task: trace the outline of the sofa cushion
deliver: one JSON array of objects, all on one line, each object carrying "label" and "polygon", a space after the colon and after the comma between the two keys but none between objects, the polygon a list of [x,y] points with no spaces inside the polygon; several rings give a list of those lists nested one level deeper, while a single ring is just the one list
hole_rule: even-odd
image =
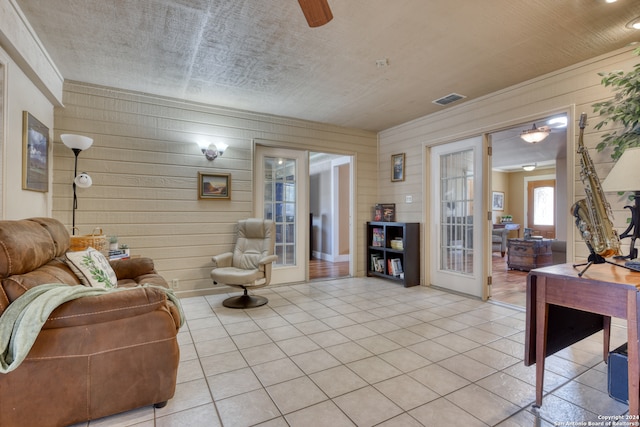
[{"label": "sofa cushion", "polygon": [[66,257],[67,263],[72,270],[78,277],[84,285],[93,287],[112,288],[117,287],[118,280],[114,271],[105,256],[96,249],[90,247],[83,251],[67,252]]},{"label": "sofa cushion", "polygon": [[43,226],[38,223],[30,221],[0,221],[0,277],[5,278],[15,274],[23,274],[36,269],[41,266],[47,263],[55,257],[56,251],[56,246],[52,237]]}]

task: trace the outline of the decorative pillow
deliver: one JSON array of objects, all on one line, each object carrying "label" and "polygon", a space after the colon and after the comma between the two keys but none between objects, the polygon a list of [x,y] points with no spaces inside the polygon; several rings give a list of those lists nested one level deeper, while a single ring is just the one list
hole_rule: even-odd
[{"label": "decorative pillow", "polygon": [[83,251],[66,252],[66,262],[71,269],[85,286],[107,288],[107,289],[117,287],[117,278],[115,273],[105,256],[96,249],[90,247]]}]

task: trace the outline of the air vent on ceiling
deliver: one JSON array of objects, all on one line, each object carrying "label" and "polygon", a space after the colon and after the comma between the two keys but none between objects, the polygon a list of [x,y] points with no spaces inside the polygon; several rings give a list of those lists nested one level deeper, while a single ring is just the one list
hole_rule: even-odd
[{"label": "air vent on ceiling", "polygon": [[440,98],[433,101],[432,102],[436,104],[444,106],[462,99],[466,98],[466,96],[455,93],[450,94]]}]

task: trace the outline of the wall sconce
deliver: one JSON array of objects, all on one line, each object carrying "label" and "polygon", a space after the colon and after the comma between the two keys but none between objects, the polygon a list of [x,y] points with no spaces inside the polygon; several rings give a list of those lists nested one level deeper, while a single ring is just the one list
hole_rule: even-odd
[{"label": "wall sconce", "polygon": [[77,208],[77,203],[76,186],[83,188],[87,188],[91,186],[92,182],[90,176],[83,172],[79,176],[77,170],[78,156],[80,152],[91,147],[93,139],[85,136],[70,134],[61,134],[61,138],[64,145],[71,149],[75,156],[74,170],[73,191],[72,227],[72,235],[75,235],[75,212]]},{"label": "wall sconce", "polygon": [[528,172],[532,171],[536,168],[536,164],[531,164],[529,165],[524,165],[522,166],[523,170],[527,171]]},{"label": "wall sconce", "polygon": [[213,144],[215,143],[199,143],[202,152],[209,161],[213,161],[218,157],[222,156],[225,151],[228,147],[228,145],[223,143]]},{"label": "wall sconce", "polygon": [[539,128],[537,128],[534,122],[532,129],[526,130],[523,131],[520,136],[523,140],[529,143],[537,143],[543,140],[549,135],[551,130],[548,126],[544,126]]}]

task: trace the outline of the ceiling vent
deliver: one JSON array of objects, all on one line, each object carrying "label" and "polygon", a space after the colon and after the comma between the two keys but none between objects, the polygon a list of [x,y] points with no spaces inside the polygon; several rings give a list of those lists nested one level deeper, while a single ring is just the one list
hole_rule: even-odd
[{"label": "ceiling vent", "polygon": [[444,106],[462,99],[466,98],[466,96],[455,93],[450,94],[440,98],[433,101],[432,102],[438,105]]}]

